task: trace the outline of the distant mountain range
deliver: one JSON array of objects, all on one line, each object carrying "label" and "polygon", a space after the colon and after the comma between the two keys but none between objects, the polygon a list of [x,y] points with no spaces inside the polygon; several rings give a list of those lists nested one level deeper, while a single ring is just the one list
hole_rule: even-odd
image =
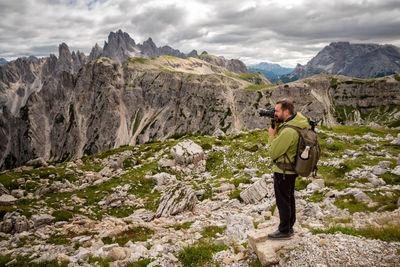
[{"label": "distant mountain range", "polygon": [[52,54],[48,57],[39,59],[33,56],[19,58],[15,60],[8,62],[4,60],[5,65],[0,68],[0,107],[5,106],[14,114],[18,113],[19,109],[24,106],[31,93],[40,91],[44,88],[56,88],[59,78],[65,72],[76,73],[86,64],[96,59],[103,57],[107,57],[120,64],[133,57],[148,58],[148,59],[163,55],[173,56],[179,58],[198,57],[202,60],[218,66],[225,67],[228,71],[236,73],[248,73],[247,68],[244,63],[236,59],[227,60],[221,57],[209,55],[204,51],[199,57],[196,49],[187,54],[181,52],[168,46],[157,47],[151,38],[143,42],[143,44],[137,44],[127,33],[120,30],[116,32],[110,32],[108,39],[104,44],[103,48],[96,44],[92,49],[88,56],[79,51],[71,51],[66,43],[59,44],[59,54],[58,58]]},{"label": "distant mountain range", "polygon": [[365,44],[351,44],[348,42],[333,42],[322,50],[304,66],[299,64],[296,67],[294,71],[286,76],[282,77],[282,82],[287,82],[305,78],[319,73],[336,74],[360,78],[375,78],[393,74],[400,72],[400,48],[393,45]]},{"label": "distant mountain range", "polygon": [[6,59],[2,58],[0,58],[0,66],[6,65],[8,62]]},{"label": "distant mountain range", "polygon": [[269,63],[265,62],[260,62],[262,63],[256,64],[248,65],[248,71],[251,72],[261,72],[266,77],[273,83],[276,83],[280,78],[280,76],[285,75],[291,73],[294,69],[295,68],[290,68],[282,67],[278,64]]}]

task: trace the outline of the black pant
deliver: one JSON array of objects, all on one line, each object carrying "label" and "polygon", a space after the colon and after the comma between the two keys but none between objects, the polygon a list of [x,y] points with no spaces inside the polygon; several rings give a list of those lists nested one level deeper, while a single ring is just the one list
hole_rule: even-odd
[{"label": "black pant", "polygon": [[278,173],[274,172],[274,187],[277,207],[278,207],[280,218],[280,222],[278,230],[284,233],[288,233],[293,226],[296,220],[295,199],[294,194],[295,184],[295,180],[298,174],[285,174],[285,177],[282,173]]}]

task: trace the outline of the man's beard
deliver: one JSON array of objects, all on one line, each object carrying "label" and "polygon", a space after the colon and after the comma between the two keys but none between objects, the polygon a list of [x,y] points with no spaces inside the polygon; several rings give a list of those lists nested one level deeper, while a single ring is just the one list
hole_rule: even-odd
[{"label": "man's beard", "polygon": [[274,121],[278,123],[283,123],[284,121],[277,116],[274,116]]}]

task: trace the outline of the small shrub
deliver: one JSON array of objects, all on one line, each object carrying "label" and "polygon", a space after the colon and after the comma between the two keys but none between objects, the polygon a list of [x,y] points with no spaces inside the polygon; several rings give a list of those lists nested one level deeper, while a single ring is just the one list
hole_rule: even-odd
[{"label": "small shrub", "polygon": [[303,190],[307,188],[307,185],[311,183],[311,180],[304,179],[298,178],[297,180],[296,178],[295,185],[295,190],[298,191]]},{"label": "small shrub", "polygon": [[337,151],[344,150],[345,148],[344,144],[336,142],[332,143],[329,147],[329,149],[332,151]]},{"label": "small shrub", "polygon": [[240,196],[240,193],[243,191],[241,190],[236,188],[230,195],[229,193],[229,198],[232,199],[238,199],[240,202],[244,202],[243,201]]},{"label": "small shrub", "polygon": [[223,250],[227,250],[229,248],[226,246],[220,246],[208,243],[200,243],[195,246],[185,248],[178,253],[178,258],[183,266],[193,267],[198,266],[204,266],[208,263],[212,261],[212,256],[213,254]]},{"label": "small shrub", "polygon": [[68,221],[73,217],[73,213],[69,211],[63,210],[57,210],[53,212],[52,215],[53,216],[55,217],[55,222],[62,221]]},{"label": "small shrub", "polygon": [[204,237],[211,238],[215,238],[217,234],[217,233],[221,234],[225,231],[226,227],[210,226],[206,226],[201,233],[203,236]]},{"label": "small shrub", "polygon": [[206,169],[207,171],[211,171],[215,170],[215,168],[221,165],[224,161],[224,157],[222,152],[212,152],[214,153],[210,153],[208,158],[206,162]]},{"label": "small shrub", "polygon": [[204,143],[206,144],[202,144],[201,146],[203,150],[208,150],[212,149],[212,145],[208,143]]},{"label": "small shrub", "polygon": [[128,230],[121,233],[117,236],[113,238],[109,237],[103,237],[102,240],[104,244],[108,244],[117,243],[121,246],[125,245],[128,241],[136,242],[137,241],[145,241],[149,238],[154,234],[154,231],[150,229],[143,227],[135,227],[133,228]]},{"label": "small shrub", "polygon": [[125,265],[125,267],[145,267],[150,264],[150,263],[154,261],[154,259],[148,258],[144,259],[134,262],[131,262]]}]

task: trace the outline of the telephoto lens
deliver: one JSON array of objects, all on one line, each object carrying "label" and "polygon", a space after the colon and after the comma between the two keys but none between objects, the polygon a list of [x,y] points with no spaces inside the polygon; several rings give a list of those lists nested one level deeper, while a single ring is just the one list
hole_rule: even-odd
[{"label": "telephoto lens", "polygon": [[259,114],[260,116],[264,116],[272,118],[274,118],[275,109],[273,108],[269,108],[271,109],[261,109],[259,110]]}]

